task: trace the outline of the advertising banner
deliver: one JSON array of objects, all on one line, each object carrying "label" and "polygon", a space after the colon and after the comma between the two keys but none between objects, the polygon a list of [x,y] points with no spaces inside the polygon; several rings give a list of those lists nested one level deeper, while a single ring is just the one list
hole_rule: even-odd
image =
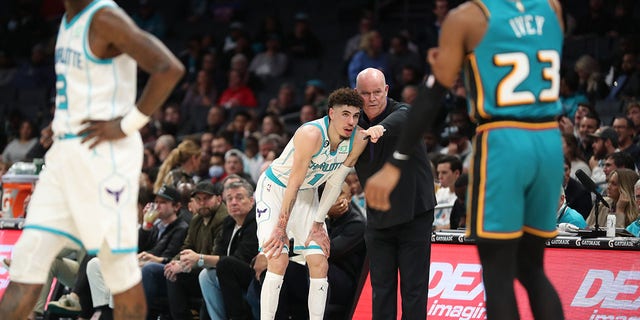
[{"label": "advertising banner", "polygon": [[[564,248],[547,248],[545,252],[545,270],[560,295],[566,319],[585,320],[640,320],[640,252],[634,251]],[[432,244],[430,279],[427,313],[429,319],[486,319],[484,288],[482,284],[482,272],[475,245]],[[353,319],[371,319],[371,289],[369,280],[367,280],[355,312]],[[520,311],[521,319],[533,319],[529,309],[527,296],[523,287],[516,280],[516,295]],[[588,242],[597,240],[581,240]],[[616,239],[611,241],[625,241]],[[400,303],[397,310],[401,310]]]}]

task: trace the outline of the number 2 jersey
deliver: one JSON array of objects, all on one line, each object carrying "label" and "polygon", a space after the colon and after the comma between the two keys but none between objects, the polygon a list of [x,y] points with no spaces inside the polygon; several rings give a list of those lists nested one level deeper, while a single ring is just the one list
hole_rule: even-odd
[{"label": "number 2 jersey", "polygon": [[57,136],[64,136],[73,135],[82,129],[81,121],[85,119],[108,120],[122,116],[135,106],[136,90],[136,62],[126,54],[121,54],[116,57],[108,59],[101,59],[95,56],[89,47],[89,28],[93,17],[96,11],[105,7],[118,7],[112,0],[96,0],[91,3],[69,21],[65,14],[60,25],[55,50],[56,92],[56,109],[52,129]]},{"label": "number 2 jersey", "polygon": [[513,120],[537,122],[543,119],[550,120],[561,112],[561,105],[558,100],[560,81],[560,61],[563,37],[563,33],[556,15],[547,0],[521,0],[477,1],[473,2],[482,9],[488,21],[486,33],[473,52],[469,53],[465,65],[465,83],[468,90],[470,115],[480,123],[497,120]]},{"label": "number 2 jersey", "polygon": [[[323,183],[329,178],[333,171],[337,170],[341,164],[345,161],[352,148],[356,130],[353,131],[350,139],[341,142],[335,151],[331,151],[330,143],[328,134],[329,122],[328,116],[303,124],[303,126],[310,125],[318,127],[322,133],[323,144],[319,151],[313,155],[307,171],[307,173],[300,188],[301,190],[305,189],[316,188]],[[265,173],[268,178],[284,188],[288,182],[291,171],[295,149],[292,137],[288,143],[280,156],[274,160]]]}]

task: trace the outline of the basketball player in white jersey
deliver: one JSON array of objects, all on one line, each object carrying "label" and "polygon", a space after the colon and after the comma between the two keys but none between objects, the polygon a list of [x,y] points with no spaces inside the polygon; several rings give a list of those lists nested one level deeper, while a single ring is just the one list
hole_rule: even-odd
[{"label": "basketball player in white jersey", "polygon": [[[47,277],[53,259],[63,246],[84,246],[88,252],[96,253],[104,263],[102,267],[104,278],[114,295],[115,306],[114,319],[145,319],[146,305],[140,281],[141,277],[136,259],[137,243],[137,211],[138,179],[141,171],[143,148],[138,130],[147,123],[149,117],[166,99],[184,72],[183,66],[161,42],[141,29],[111,0],[64,0],[66,12],[62,19],[56,44],[55,65],[57,79],[56,109],[53,122],[54,143],[46,155],[46,167],[42,172],[31,201],[23,233],[15,246],[10,272],[11,281],[0,304],[0,319],[22,320],[27,318]],[[151,75],[147,84],[136,104],[136,64]]]},{"label": "basketball player in white jersey", "polygon": [[[257,233],[262,252],[266,255],[268,263],[267,272],[261,292],[261,319],[268,320],[273,319],[277,310],[280,287],[288,264],[289,238],[294,238],[294,251],[303,254],[309,268],[310,286],[308,302],[310,320],[323,319],[328,287],[327,277],[329,249],[329,240],[324,223],[326,214],[339,195],[343,181],[370,139],[374,143],[383,135],[383,128],[379,126],[364,130],[356,126],[364,103],[362,99],[353,89],[344,88],[333,91],[328,100],[328,115],[323,118],[303,124],[296,132],[281,154],[259,178],[256,190],[256,218],[258,225]],[[326,182],[321,201],[318,201],[317,187]]]}]

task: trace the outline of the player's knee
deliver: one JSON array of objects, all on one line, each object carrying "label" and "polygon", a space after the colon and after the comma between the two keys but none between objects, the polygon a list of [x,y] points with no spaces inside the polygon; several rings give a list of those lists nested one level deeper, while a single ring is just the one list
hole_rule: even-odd
[{"label": "player's knee", "polygon": [[268,270],[272,272],[280,275],[284,274],[288,265],[289,260],[288,259],[288,255],[282,254],[278,256],[273,258],[268,258]]},{"label": "player's knee", "polygon": [[306,258],[307,263],[310,273],[318,274],[322,274],[326,275],[328,271],[328,261],[326,257],[322,254],[314,254],[310,255],[307,255]]},{"label": "player's knee", "polygon": [[128,290],[141,281],[141,272],[137,262],[136,256],[134,253],[122,254],[114,254],[108,253],[103,255],[99,255],[102,273],[106,284],[113,294],[118,294]]}]

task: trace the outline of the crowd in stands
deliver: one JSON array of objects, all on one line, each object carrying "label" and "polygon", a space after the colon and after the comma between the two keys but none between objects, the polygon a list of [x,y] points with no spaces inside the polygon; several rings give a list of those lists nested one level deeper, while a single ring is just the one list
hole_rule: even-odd
[{"label": "crowd in stands", "polygon": [[[434,0],[417,27],[388,28],[382,13],[360,8],[347,25],[354,29],[339,42],[322,40],[335,39],[334,35],[326,35],[320,18],[332,13],[301,10],[285,17],[276,10],[262,18],[260,25],[249,19],[252,1],[234,0],[228,1],[194,0],[182,2],[178,11],[166,1],[141,0],[137,2],[118,1],[139,26],[172,46],[188,72],[169,100],[140,131],[145,144],[143,170],[140,181],[140,259],[150,314],[177,319],[189,319],[193,309],[204,315],[248,319],[255,316],[256,299],[236,293],[259,291],[260,268],[255,228],[246,221],[254,219],[253,191],[260,173],[276,158],[299,125],[325,115],[328,92],[343,86],[354,87],[357,72],[369,67],[380,68],[385,74],[391,98],[412,104],[419,84],[429,72],[425,59],[426,50],[436,45],[440,25],[447,11],[462,1]],[[592,196],[576,181],[576,171],[582,170],[594,180],[617,216],[617,227],[626,228],[637,237],[640,230],[640,98],[640,5],[632,0],[589,0],[587,7],[582,0],[562,1],[567,24],[559,93],[564,113],[558,120],[562,132],[565,174],[558,212],[558,223],[564,222],[566,208],[573,208],[579,215],[570,224],[580,228],[596,224],[595,212],[600,210],[599,223],[603,227],[609,209],[595,205]],[[42,157],[54,138],[48,125],[54,113],[55,78],[52,47],[63,10],[60,0],[20,0],[0,3],[0,151],[0,176],[14,163]],[[444,113],[437,115],[439,126],[423,134],[436,177],[438,202],[448,207],[450,219],[437,228],[465,227],[464,203],[475,125],[466,112],[466,92],[460,79],[442,102]],[[362,187],[352,173],[339,201],[351,203],[346,213],[332,207],[328,221],[332,250],[330,262],[342,271],[347,289],[332,292],[328,304],[353,301],[333,294],[355,293],[358,276],[364,260],[364,243],[340,243],[342,234],[347,227],[362,233],[366,212]],[[73,269],[80,276],[62,281],[74,290],[52,306],[78,311],[85,320],[98,311],[108,320],[111,301],[96,269],[97,259],[78,251]],[[293,299],[306,294],[294,277],[301,273],[287,271],[284,294],[291,295],[278,315],[304,314],[305,302]],[[152,201],[162,208],[161,217],[146,227],[143,217]],[[184,25],[192,30],[209,23],[223,31],[186,34],[179,32]],[[141,73],[137,81],[140,89],[146,80]],[[393,6],[407,5],[400,1],[389,1]],[[230,278],[237,279],[235,287],[228,285]],[[33,311],[43,313],[42,303]],[[58,262],[66,262],[68,251]]]}]

